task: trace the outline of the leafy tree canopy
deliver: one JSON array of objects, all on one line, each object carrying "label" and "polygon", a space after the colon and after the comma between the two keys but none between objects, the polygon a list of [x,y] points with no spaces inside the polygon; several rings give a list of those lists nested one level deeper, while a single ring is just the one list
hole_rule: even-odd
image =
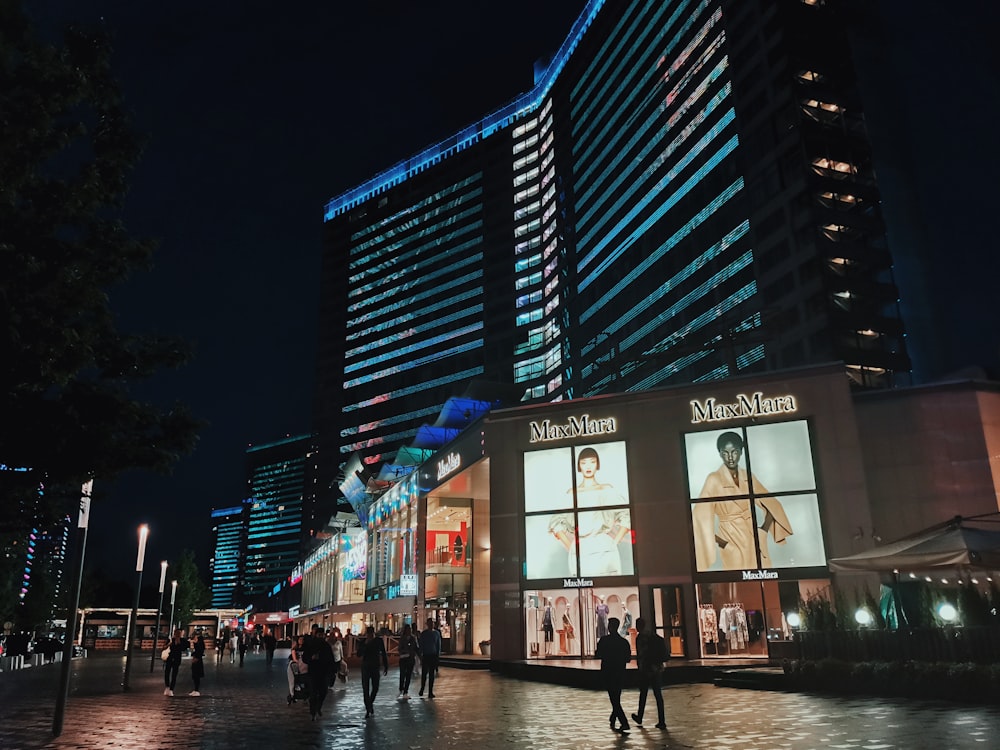
[{"label": "leafy tree canopy", "polygon": [[0,501],[29,499],[40,487],[77,487],[90,476],[105,481],[132,467],[164,471],[195,445],[199,423],[182,404],[167,409],[133,398],[130,388],[166,367],[176,367],[190,358],[189,348],[174,337],[121,333],[109,306],[108,291],[134,271],[150,267],[153,243],[131,237],[119,217],[129,175],[141,148],[111,73],[109,40],[101,34],[69,28],[60,47],[43,44],[34,33],[17,0],[0,0],[0,390]]},{"label": "leafy tree canopy", "polygon": [[195,611],[208,608],[211,602],[211,595],[207,586],[201,579],[194,553],[190,550],[183,550],[176,563],[172,563],[168,569],[168,579],[177,580],[178,584],[175,601],[174,618],[175,627],[184,628],[191,620]]}]

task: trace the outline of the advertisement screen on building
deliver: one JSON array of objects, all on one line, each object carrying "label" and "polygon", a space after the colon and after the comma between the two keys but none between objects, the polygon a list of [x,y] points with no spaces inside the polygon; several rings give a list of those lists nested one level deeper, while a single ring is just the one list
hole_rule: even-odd
[{"label": "advertisement screen on building", "polygon": [[741,427],[685,434],[684,440],[696,564],[698,572],[824,566],[826,561],[821,529],[813,458],[807,421],[797,421]]},{"label": "advertisement screen on building", "polygon": [[528,452],[524,454],[526,573],[527,579],[546,579],[583,576],[587,577],[631,575],[634,571],[625,443],[620,441]]}]

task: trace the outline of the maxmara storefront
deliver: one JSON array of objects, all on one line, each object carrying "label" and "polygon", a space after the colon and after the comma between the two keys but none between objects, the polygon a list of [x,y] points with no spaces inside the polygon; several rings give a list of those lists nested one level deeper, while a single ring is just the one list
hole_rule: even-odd
[{"label": "maxmara storefront", "polygon": [[634,643],[636,618],[642,616],[664,636],[674,657],[692,658],[766,656],[791,638],[786,613],[797,611],[798,600],[826,593],[830,585],[827,557],[849,553],[852,529],[871,523],[852,399],[840,367],[583,400],[491,413],[486,430],[490,467],[492,638],[494,659],[591,657],[611,618],[619,619],[621,632]]},{"label": "maxmara storefront", "polygon": [[[954,516],[996,512],[1000,505],[1000,385],[970,381],[852,395],[841,366],[833,365],[659,390],[491,411],[370,504],[365,524],[342,547],[318,588],[343,592],[338,605],[314,607],[309,616],[337,622],[349,613],[351,630],[368,622],[397,630],[405,622],[434,618],[445,639],[445,653],[478,653],[487,641],[494,661],[589,658],[613,617],[634,645],[636,620],[642,616],[666,638],[673,659],[780,657],[788,650],[801,600],[830,596],[829,559],[858,553]],[[872,575],[852,576],[846,587],[878,582]]]}]

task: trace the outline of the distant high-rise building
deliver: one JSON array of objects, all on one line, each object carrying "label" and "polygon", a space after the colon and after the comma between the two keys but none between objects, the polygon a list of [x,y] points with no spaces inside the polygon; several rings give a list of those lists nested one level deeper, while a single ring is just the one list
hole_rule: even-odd
[{"label": "distant high-rise building", "polygon": [[311,443],[311,436],[296,436],[249,448],[247,452],[248,463],[249,507],[246,520],[246,537],[243,561],[243,595],[249,600],[271,591],[276,583],[287,577],[303,557],[304,528],[303,519],[306,462]]},{"label": "distant high-rise building", "polygon": [[242,605],[244,564],[247,524],[251,499],[247,499],[240,505],[212,510],[213,538],[213,554],[210,560],[211,592],[211,608],[227,608]]},{"label": "distant high-rise building", "polygon": [[413,436],[467,380],[477,377],[518,385],[525,401],[553,401],[837,360],[856,387],[882,387],[909,380],[909,367],[872,160],[843,21],[831,4],[798,0],[591,0],[530,93],[327,203],[316,410],[323,466],[329,475],[355,451],[372,463]]}]

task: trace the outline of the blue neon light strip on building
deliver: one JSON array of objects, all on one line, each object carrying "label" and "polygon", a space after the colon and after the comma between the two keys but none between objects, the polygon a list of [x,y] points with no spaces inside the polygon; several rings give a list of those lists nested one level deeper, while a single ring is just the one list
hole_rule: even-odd
[{"label": "blue neon light strip on building", "polygon": [[423,381],[417,384],[383,394],[352,404],[348,404],[343,407],[343,412],[351,412],[363,409],[393,399],[407,396],[460,380],[471,378],[483,373],[484,369],[481,365],[456,373],[450,374],[434,379]]},{"label": "blue neon light strip on building", "polygon": [[542,76],[530,92],[522,95],[509,104],[456,134],[393,166],[358,186],[334,198],[327,203],[323,220],[328,221],[428,168],[446,158],[467,148],[506,127],[520,117],[538,108],[545,98],[588,28],[606,0],[590,0],[573,26],[568,36]]},{"label": "blue neon light strip on building", "polygon": [[[344,367],[344,374],[357,371],[376,364],[383,363],[387,364],[393,360],[402,357],[408,357],[417,352],[450,340],[480,331],[484,327],[482,321],[477,321],[462,328],[453,329],[432,338],[423,340],[408,346],[402,347],[396,346],[374,357],[349,364]],[[408,364],[400,370],[410,369],[413,365]],[[434,361],[442,357],[434,356],[430,361]]]},{"label": "blue neon light strip on building", "polygon": [[410,370],[418,367],[473,350],[481,348],[484,342],[481,338],[417,359],[410,360],[398,366],[377,371],[355,379],[344,382],[345,389]]},{"label": "blue neon light strip on building", "polygon": [[[738,137],[734,134],[727,143],[706,162],[649,216],[643,223],[630,232],[606,258],[582,280],[579,288],[582,292],[592,283],[639,238],[647,231],[650,226],[661,218],[679,201],[691,191],[701,180],[738,146]],[[640,209],[645,208],[657,194],[658,190],[653,190],[619,222],[617,230],[621,228],[638,213]],[[600,253],[612,239],[614,233],[609,233],[583,260],[580,266],[581,270]],[[712,132],[701,140],[706,143],[716,134]],[[730,119],[725,118],[717,127],[722,128]]]}]

